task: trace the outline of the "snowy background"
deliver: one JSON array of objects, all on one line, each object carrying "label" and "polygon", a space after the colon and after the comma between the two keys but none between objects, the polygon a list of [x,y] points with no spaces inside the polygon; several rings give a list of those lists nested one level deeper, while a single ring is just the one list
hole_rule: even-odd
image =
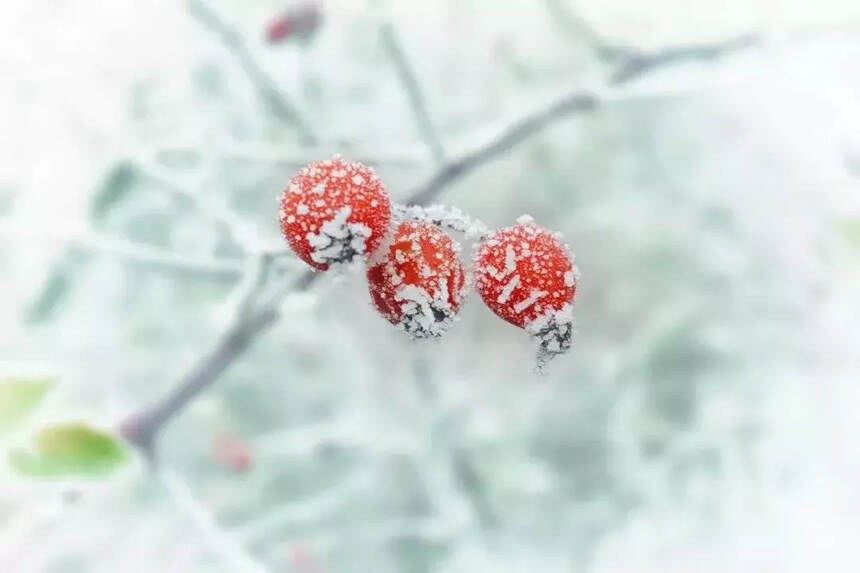
[{"label": "snowy background", "polygon": [[[547,377],[534,376],[527,335],[499,320],[474,296],[454,329],[439,343],[413,345],[373,312],[359,270],[319,278],[310,289],[282,296],[282,319],[160,432],[157,471],[139,457],[106,480],[42,482],[0,471],[0,570],[14,572],[278,571],[308,573],[373,572],[852,572],[860,569],[860,385],[860,4],[853,0],[651,0],[327,0],[318,29],[274,45],[265,41],[265,26],[290,5],[282,0],[111,0],[4,0],[0,19],[0,376],[51,371],[61,380],[34,421],[77,419],[110,429],[168,392],[230,326],[251,252],[281,247],[275,198],[298,166],[336,152],[372,164],[399,201],[440,169],[437,139],[448,162],[480,147],[510,125],[574,89],[592,90],[606,100],[595,109],[563,116],[447,185],[438,197],[498,228],[524,212],[565,235],[583,274],[576,307],[578,335],[571,354],[554,362]],[[715,60],[682,59],[612,86],[617,57],[600,47],[619,46],[643,53],[729,41],[747,34],[756,41]],[[287,259],[278,280],[288,284],[303,268]],[[419,91],[410,92],[401,66],[409,68]]]}]

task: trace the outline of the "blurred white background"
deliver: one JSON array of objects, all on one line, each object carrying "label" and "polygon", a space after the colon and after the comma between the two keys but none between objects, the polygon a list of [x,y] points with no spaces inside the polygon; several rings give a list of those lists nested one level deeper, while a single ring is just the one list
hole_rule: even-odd
[{"label": "blurred white background", "polygon": [[[606,90],[610,101],[593,111],[562,118],[445,188],[440,198],[498,228],[525,212],[566,236],[584,273],[577,303],[578,340],[544,379],[531,374],[529,340],[473,299],[448,337],[425,348],[406,342],[371,310],[359,272],[322,277],[309,291],[284,297],[283,319],[165,429],[159,440],[160,470],[154,473],[139,459],[105,481],[34,481],[3,469],[0,485],[0,570],[14,572],[155,571],[446,572],[857,571],[860,566],[860,422],[860,105],[860,4],[854,0],[737,0],[718,2],[603,0],[326,0],[319,28],[302,41],[266,42],[265,27],[291,3],[271,0],[199,0],[233,29],[244,56],[181,1],[5,0],[0,12],[0,374],[55,371],[61,381],[35,420],[83,419],[108,429],[167,392],[211,345],[230,319],[245,247],[279,245],[275,198],[297,167],[336,152],[372,163],[398,201],[438,170],[378,29],[390,23],[420,86],[431,123],[449,158],[468,152],[510,124],[572,89]],[[753,36],[756,44],[712,60],[691,57],[611,88],[613,61],[595,52],[594,33],[606,43],[647,53]],[[316,136],[310,146],[261,92],[242,57],[251,59]],[[217,445],[226,435],[253,453],[250,467],[238,470],[218,458]],[[224,237],[223,220],[229,221],[239,240]]]}]

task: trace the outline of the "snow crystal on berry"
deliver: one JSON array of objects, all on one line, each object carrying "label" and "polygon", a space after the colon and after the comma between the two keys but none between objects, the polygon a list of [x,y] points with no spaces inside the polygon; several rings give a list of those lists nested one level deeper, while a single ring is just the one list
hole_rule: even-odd
[{"label": "snow crystal on berry", "polygon": [[411,220],[422,221],[457,231],[464,234],[466,239],[478,239],[487,235],[488,231],[486,225],[479,220],[471,217],[464,213],[460,209],[439,204],[427,206],[412,205],[408,206],[394,205],[394,211],[395,217],[401,220]]},{"label": "snow crystal on berry", "polygon": [[371,236],[372,232],[370,228],[362,223],[348,223],[347,219],[351,212],[351,207],[344,207],[332,218],[321,225],[319,233],[308,233],[306,237],[309,244],[312,248],[310,256],[313,261],[320,264],[334,263],[352,260],[355,255],[360,255],[366,253],[366,240]]},{"label": "snow crystal on berry", "polygon": [[527,324],[526,329],[532,336],[537,344],[537,369],[542,372],[547,364],[554,358],[569,351],[571,347],[574,330],[573,325],[572,306],[568,303],[559,310],[550,309]]},{"label": "snow crystal on berry", "polygon": [[387,320],[405,331],[415,339],[438,337],[445,333],[453,323],[463,300],[465,288],[465,274],[458,258],[458,246],[449,236],[430,224],[418,222],[404,222],[399,225],[388,244],[383,246],[372,258],[367,274],[371,297],[376,307]]},{"label": "snow crystal on berry", "polygon": [[294,252],[303,260],[316,269],[326,270],[331,264],[349,262],[357,257],[375,251],[387,233],[391,217],[391,204],[385,187],[372,169],[360,163],[347,161],[335,155],[331,160],[312,162],[295,174],[281,197],[280,223],[282,231]]}]

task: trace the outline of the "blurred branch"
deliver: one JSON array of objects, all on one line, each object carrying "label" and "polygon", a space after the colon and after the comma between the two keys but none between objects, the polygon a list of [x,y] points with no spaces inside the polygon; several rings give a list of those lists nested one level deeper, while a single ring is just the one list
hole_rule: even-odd
[{"label": "blurred branch", "polygon": [[[161,429],[191,401],[216,381],[250,346],[253,342],[281,318],[280,300],[273,300],[255,312],[238,314],[214,345],[186,375],[180,378],[170,393],[153,407],[130,416],[122,426],[122,432],[128,441],[138,447],[150,460],[154,461],[156,439]],[[552,123],[575,114],[590,112],[606,99],[591,91],[574,90],[516,120],[493,137],[441,166],[426,182],[419,186],[407,197],[406,204],[425,205],[434,200],[450,185],[526,140]],[[617,86],[649,72],[684,61],[710,59],[753,45],[750,39],[740,41],[736,39],[728,42],[671,48],[638,58],[635,64],[623,63],[611,77],[611,83]],[[320,274],[307,270],[291,285],[293,291],[306,290]],[[253,289],[247,296],[253,301],[261,294]]]},{"label": "blurred branch", "polygon": [[252,252],[259,242],[255,233],[251,231],[249,225],[237,217],[227,208],[218,204],[213,198],[211,194],[202,194],[192,187],[174,176],[167,170],[154,163],[140,159],[134,161],[134,168],[140,176],[165,189],[181,200],[189,204],[202,215],[220,228],[229,238],[235,242],[246,252]]},{"label": "blurred branch", "polygon": [[216,35],[221,42],[233,55],[258,92],[279,119],[284,121],[296,129],[303,143],[314,143],[317,138],[294,104],[281,92],[276,83],[257,62],[239,34],[218,15],[208,7],[205,0],[186,0],[190,14],[205,27]]},{"label": "blurred branch", "polygon": [[625,59],[621,65],[611,74],[609,84],[614,85],[625,83],[654,70],[692,61],[710,61],[760,45],[761,40],[757,35],[745,34],[722,42],[682,45],[664,48],[650,53],[637,53]]},{"label": "blurred branch", "polygon": [[[221,160],[279,164],[290,166],[300,167],[323,156],[329,156],[336,152],[367,165],[374,166],[382,165],[411,168],[427,165],[427,155],[423,148],[406,146],[388,147],[370,147],[362,142],[354,142],[344,141],[303,147],[276,145],[254,142],[214,143],[211,147],[211,155]],[[209,147],[205,150],[196,149],[193,143],[181,144],[172,143],[155,149],[155,154],[162,157],[174,154],[184,157],[202,158],[209,153]]]},{"label": "blurred branch", "polygon": [[630,47],[611,42],[600,34],[581,16],[571,9],[566,0],[545,0],[549,12],[554,22],[563,28],[565,32],[572,37],[582,41],[589,47],[600,60],[609,63],[615,63],[629,57],[636,52]]},{"label": "blurred branch", "polygon": [[54,228],[41,229],[11,225],[7,223],[0,223],[0,237],[8,237],[16,240],[27,239],[58,242],[90,252],[111,256],[122,260],[175,272],[185,272],[235,280],[241,275],[243,267],[241,263],[205,258],[192,258],[156,248],[88,231],[76,232],[63,232]]},{"label": "blurred branch", "polygon": [[548,105],[535,111],[512,123],[484,143],[465,153],[455,160],[448,162],[427,181],[412,192],[406,204],[425,205],[436,198],[443,189],[485,163],[507,151],[553,122],[575,112],[583,112],[592,110],[600,103],[597,97],[589,92],[576,91],[565,95]]},{"label": "blurred branch", "polygon": [[422,136],[429,148],[436,162],[440,164],[445,162],[445,152],[442,144],[431,121],[426,102],[421,89],[406,55],[393,28],[390,23],[385,23],[380,26],[379,34],[382,45],[395,68],[399,79],[405,90],[418,128]]}]

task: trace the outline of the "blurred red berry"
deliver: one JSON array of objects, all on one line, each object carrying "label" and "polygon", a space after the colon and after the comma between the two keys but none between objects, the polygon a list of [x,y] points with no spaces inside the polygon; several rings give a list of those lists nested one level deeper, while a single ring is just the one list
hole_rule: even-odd
[{"label": "blurred red berry", "polygon": [[267,24],[266,29],[266,38],[268,42],[273,44],[293,38],[309,39],[318,29],[322,21],[322,11],[318,2],[311,1],[299,4],[285,11]]},{"label": "blurred red berry", "polygon": [[475,279],[476,289],[489,308],[504,320],[527,330],[538,339],[541,349],[539,353],[539,366],[554,355],[567,351],[570,347],[572,335],[571,305],[574,300],[579,276],[571,251],[549,231],[533,222],[529,216],[519,218],[516,225],[492,232],[479,246],[476,254]]},{"label": "blurred red berry", "polygon": [[295,543],[288,546],[290,564],[294,567],[298,573],[323,573],[323,569],[316,561],[304,545],[299,543]]},{"label": "blurred red berry", "polygon": [[310,163],[295,175],[281,197],[280,226],[293,251],[303,260],[318,270],[327,270],[332,263],[351,262],[355,257],[371,253],[378,247],[388,230],[391,214],[390,200],[384,185],[371,168],[360,163],[347,161],[337,156],[330,160]]},{"label": "blurred red berry", "polygon": [[252,464],[253,460],[252,450],[248,444],[236,437],[230,434],[222,434],[215,438],[214,447],[214,458],[220,464],[237,472],[244,472],[248,470]]},{"label": "blurred red berry", "polygon": [[399,224],[389,245],[383,246],[370,264],[367,275],[371,297],[377,309],[389,322],[402,328],[416,339],[443,335],[451,325],[464,300],[465,274],[458,256],[459,247],[447,234],[429,223],[408,221]]}]

